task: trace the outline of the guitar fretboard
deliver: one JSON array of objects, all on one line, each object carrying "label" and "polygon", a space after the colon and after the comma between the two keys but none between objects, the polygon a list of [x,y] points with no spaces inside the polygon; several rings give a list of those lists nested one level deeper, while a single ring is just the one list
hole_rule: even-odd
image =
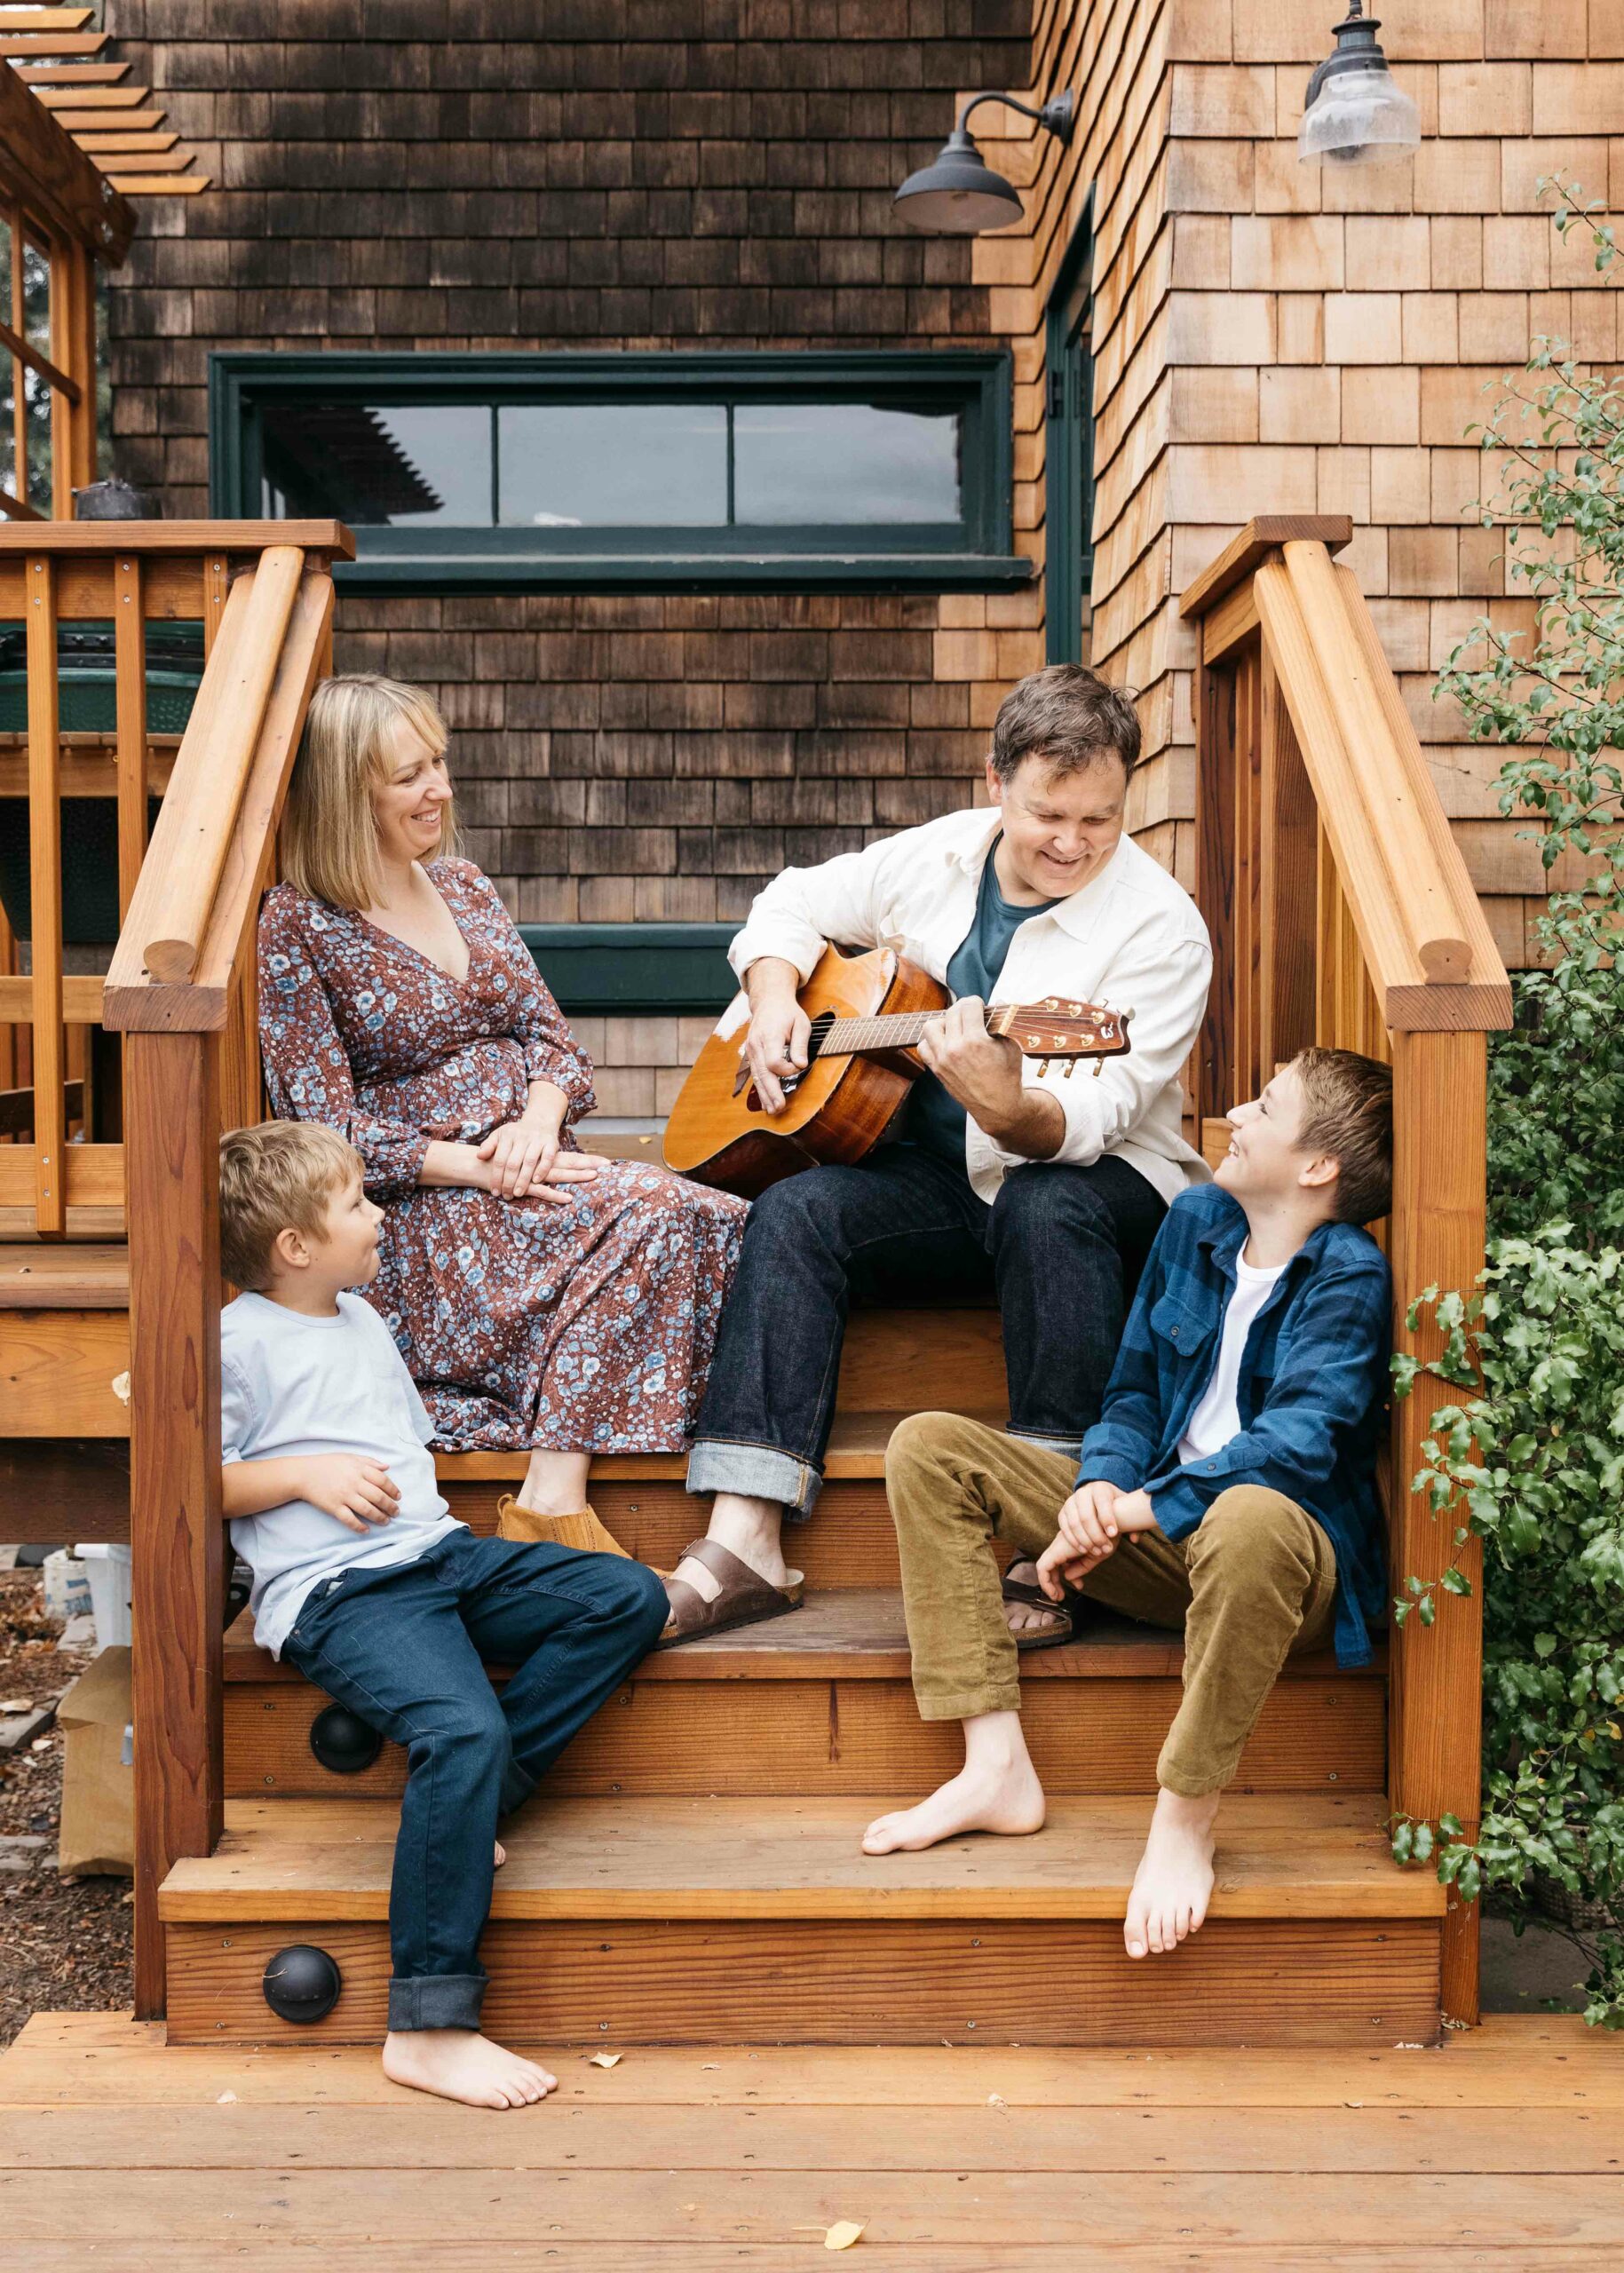
[{"label": "guitar fretboard", "polygon": [[939,1010],[835,1020],[817,1041],[818,1055],[843,1055],[913,1047],[918,1044],[929,1025],[944,1014]]}]

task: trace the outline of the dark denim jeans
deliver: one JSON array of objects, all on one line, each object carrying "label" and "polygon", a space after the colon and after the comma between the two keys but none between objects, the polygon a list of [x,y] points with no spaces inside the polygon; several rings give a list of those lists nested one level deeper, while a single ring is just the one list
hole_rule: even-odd
[{"label": "dark denim jeans", "polygon": [[[526,1799],[558,1754],[655,1641],[669,1612],[664,1588],[654,1571],[637,1562],[545,1544],[478,1539],[463,1528],[414,1562],[323,1580],[302,1606],[282,1653],[312,1683],[408,1752],[408,1775],[400,1811],[390,1899],[392,1960],[389,2029],[477,2028],[487,1978],[477,1952],[490,1904],[497,1818]],[[503,1691],[494,1691],[481,1659],[503,1662],[514,1670]]]},{"label": "dark denim jeans", "polygon": [[1098,1414],[1132,1295],[1166,1205],[1136,1169],[1109,1154],[1086,1167],[1031,1162],[1008,1174],[990,1208],[977,1198],[964,1173],[924,1147],[891,1144],[853,1167],[821,1166],[773,1184],[755,1201],[746,1227],[740,1269],[725,1310],[686,1479],[690,1493],[737,1492],[780,1501],[793,1520],[808,1516],[819,1492],[850,1303],[924,1306],[996,1297],[1002,1314],[1012,1433],[1073,1453]]}]

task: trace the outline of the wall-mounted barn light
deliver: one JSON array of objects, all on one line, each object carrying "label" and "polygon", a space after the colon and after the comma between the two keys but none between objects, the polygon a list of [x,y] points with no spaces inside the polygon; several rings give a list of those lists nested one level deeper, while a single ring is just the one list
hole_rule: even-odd
[{"label": "wall-mounted barn light", "polygon": [[935,162],[909,176],[895,194],[894,205],[913,226],[934,233],[974,234],[1006,226],[1021,218],[1023,209],[1018,190],[984,162],[967,127],[970,115],[980,104],[997,101],[1035,121],[1066,147],[1072,138],[1075,118],[1075,98],[1066,90],[1035,109],[1007,95],[990,91],[977,93],[965,106],[955,127]]},{"label": "wall-mounted barn light", "polygon": [[1380,20],[1364,16],[1361,0],[1350,0],[1350,14],[1335,28],[1335,49],[1315,70],[1310,79],[1298,145],[1300,161],[1370,166],[1400,159],[1416,149],[1421,137],[1417,107],[1394,82],[1376,36]]}]

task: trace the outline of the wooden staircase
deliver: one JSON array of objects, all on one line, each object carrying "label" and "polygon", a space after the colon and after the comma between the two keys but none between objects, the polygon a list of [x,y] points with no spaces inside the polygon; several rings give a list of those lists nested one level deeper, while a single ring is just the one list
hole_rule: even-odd
[{"label": "wooden staircase", "polygon": [[[1224,1815],[1218,1889],[1207,1928],[1171,1959],[1128,1961],[1120,1926],[1181,1672],[1178,1640],[1105,1620],[1026,1663],[1026,1725],[1053,1804],[1044,1833],[875,1860],[858,1850],[869,1816],[921,1794],[956,1764],[956,1730],[921,1723],[913,1707],[883,1457],[898,1418],[924,1409],[1002,1414],[1006,1390],[992,1311],[861,1312],[852,1321],[822,1502],[796,1542],[810,1600],[795,1616],[647,1660],[582,1733],[512,1829],[485,1946],[493,2027],[531,2041],[594,2043],[1393,2044],[1476,2017],[1475,1916],[1389,1855],[1390,1813],[1475,1818],[1477,1691],[1476,1603],[1394,1635],[1389,1657],[1354,1675],[1320,1656],[1292,1659],[1255,1734]],[[325,661],[336,528],[169,527],[132,569],[103,535],[33,539],[60,593],[103,578],[155,613],[204,609],[211,656],[150,853],[121,858],[126,928],[107,983],[63,977],[59,943],[36,941],[32,978],[0,977],[0,1013],[33,1021],[33,1144],[0,1142],[0,1466],[12,1537],[118,1536],[108,1473],[128,1443],[136,1569],[138,2015],[166,2017],[176,2042],[372,2041],[382,2026],[389,1864],[402,1762],[389,1746],[350,1776],[321,1765],[310,1739],[323,1699],[223,1621],[213,1155],[219,1129],[259,1112],[250,944],[304,705]],[[1428,1279],[1465,1284],[1481,1251],[1484,1029],[1504,1020],[1509,994],[1352,581],[1330,560],[1345,522],[1251,524],[1185,598],[1200,659],[1200,899],[1218,948],[1218,981],[1195,1073],[1203,1121],[1307,1039],[1390,1055],[1398,1103],[1398,1174],[1387,1239],[1402,1303]],[[667,1568],[699,1525],[675,1456],[598,1462],[593,1501],[629,1549]],[[329,1951],[345,1984],[330,2016],[305,2031],[273,2018],[260,1989],[268,1958],[302,1940]],[[1435,1574],[1455,1546],[1405,1490],[1424,1411],[1396,1415],[1390,1510],[1394,1571]],[[125,1034],[121,1126],[97,1129],[54,1034],[76,1017]],[[519,1456],[442,1457],[441,1481],[456,1511],[484,1529]],[[145,832],[136,655],[114,750],[121,816]],[[52,703],[30,710],[30,800],[54,799]],[[0,615],[14,577],[28,532],[0,532]]]},{"label": "wooden staircase", "polygon": [[[957,1727],[921,1723],[913,1702],[894,1544],[883,1493],[883,1444],[896,1417],[869,1400],[933,1381],[947,1404],[996,1412],[1004,1384],[991,1311],[860,1314],[849,1341],[830,1482],[796,1548],[810,1575],[808,1605],[796,1615],[648,1659],[571,1747],[511,1831],[486,1944],[491,2025],[526,2040],[581,2043],[958,2042],[1092,2043],[1387,2042],[1430,2038],[1438,2028],[1441,1889],[1392,1867],[1385,1835],[1384,1670],[1343,1674],[1324,1655],[1293,1661],[1248,1748],[1228,1818],[1222,1885],[1209,1927],[1168,1966],[1132,1965],[1122,1952],[1121,1920],[1152,1801],[1157,1749],[1177,1703],[1179,1640],[1105,1618],[1073,1645],[1030,1655],[1025,1721],[1054,1810],[1045,1833],[1030,1840],[963,1839],[924,1856],[863,1857],[858,1839],[872,1814],[926,1792],[959,1764]],[[310,1736],[327,1699],[257,1647],[241,1619],[225,1649],[226,1834],[213,1857],[178,1862],[162,1886],[171,2040],[265,2042],[283,2034],[368,2041],[381,2027],[388,1967],[385,1915],[401,1753],[391,1745],[352,1774],[321,1767]],[[627,1546],[668,1568],[695,1526],[677,1469],[626,1475],[606,1461],[593,1497]],[[271,2019],[259,1984],[268,1960],[290,1942],[313,1942],[336,1958],[345,1986],[330,2016],[309,2032]],[[448,1492],[479,1528],[489,1525],[493,1489],[444,1461]]]}]

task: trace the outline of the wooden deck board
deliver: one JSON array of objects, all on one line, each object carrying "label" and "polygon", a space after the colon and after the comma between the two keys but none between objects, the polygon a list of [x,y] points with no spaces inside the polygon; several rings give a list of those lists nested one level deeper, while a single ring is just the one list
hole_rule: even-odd
[{"label": "wooden deck board", "polygon": [[900,2273],[1461,2273],[1486,2262],[1516,2273],[1602,2273],[1624,2251],[1624,2046],[1572,2022],[1501,2017],[1433,2051],[1042,2051],[1022,2048],[631,2051],[613,2071],[553,2055],[561,2088],[550,2104],[503,2116],[445,2106],[387,2084],[372,2053],[313,2046],[261,2053],[165,2047],[160,2028],[104,2015],[43,2015],[0,2061],[0,2218],[18,2262],[44,2273],[215,2273],[223,2263],[265,2273],[320,2262],[323,2273],[370,2273],[381,2264],[454,2273],[471,2263],[530,2273],[563,2262],[585,2273],[723,2273],[723,2268],[780,2273],[822,2261],[822,2233],[839,2218],[862,2222],[861,2259]]}]

